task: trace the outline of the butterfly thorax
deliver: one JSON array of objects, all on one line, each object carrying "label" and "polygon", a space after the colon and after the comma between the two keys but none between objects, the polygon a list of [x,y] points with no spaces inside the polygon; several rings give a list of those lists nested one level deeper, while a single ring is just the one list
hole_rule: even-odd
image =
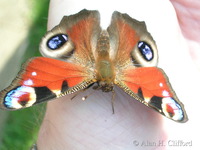
[{"label": "butterfly thorax", "polygon": [[115,72],[114,74],[113,64],[111,60],[110,59],[109,54],[110,46],[108,33],[106,31],[102,31],[102,32],[99,37],[97,44],[97,58],[96,62],[97,76],[98,89],[102,89],[103,92],[109,92],[113,90],[114,80]]}]

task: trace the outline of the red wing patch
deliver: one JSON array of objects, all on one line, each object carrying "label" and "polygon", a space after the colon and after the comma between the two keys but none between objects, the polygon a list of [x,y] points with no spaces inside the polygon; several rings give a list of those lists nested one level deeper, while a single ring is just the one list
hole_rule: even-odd
[{"label": "red wing patch", "polygon": [[23,67],[23,68],[11,85],[0,93],[0,99],[2,99],[2,103],[0,105],[1,108],[8,109],[18,109],[31,106],[34,104],[42,102],[57,97],[67,94],[72,93],[76,91],[84,88],[90,85],[93,81],[89,81],[89,74],[85,68],[77,65],[58,60],[44,57],[40,57],[29,60]]},{"label": "red wing patch", "polygon": [[21,75],[23,80],[19,84],[22,85],[34,87],[40,87],[45,85],[46,86],[53,91],[56,90],[56,91],[60,91],[62,86],[63,80],[64,82],[65,80],[68,85],[68,87],[72,87],[78,84],[83,81],[88,76],[84,70],[86,70],[82,67],[77,65],[54,59],[43,57],[38,57],[30,62],[26,68],[26,73]]},{"label": "red wing patch", "polygon": [[122,89],[131,96],[148,106],[154,109],[160,113],[171,119],[179,122],[183,122],[187,121],[187,116],[185,112],[183,104],[179,101],[168,80],[168,78],[165,74],[163,70],[155,67],[138,67],[140,68],[129,69],[125,70],[117,83]]}]

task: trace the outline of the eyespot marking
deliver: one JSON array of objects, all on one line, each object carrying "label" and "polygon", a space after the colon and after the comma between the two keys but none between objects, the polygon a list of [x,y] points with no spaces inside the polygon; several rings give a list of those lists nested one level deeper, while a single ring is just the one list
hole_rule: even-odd
[{"label": "eyespot marking", "polygon": [[153,51],[150,45],[143,41],[139,41],[138,44],[138,48],[140,52],[145,60],[150,61],[152,60],[154,56],[153,55]]},{"label": "eyespot marking", "polygon": [[55,50],[63,46],[68,40],[68,36],[65,34],[58,34],[52,37],[47,41],[47,45],[49,49],[54,50]]},{"label": "eyespot marking", "polygon": [[6,107],[10,109],[19,109],[23,107],[29,107],[33,105],[36,101],[36,96],[35,91],[33,87],[24,86],[20,86],[8,92],[4,98],[4,102],[3,102],[5,106]]}]

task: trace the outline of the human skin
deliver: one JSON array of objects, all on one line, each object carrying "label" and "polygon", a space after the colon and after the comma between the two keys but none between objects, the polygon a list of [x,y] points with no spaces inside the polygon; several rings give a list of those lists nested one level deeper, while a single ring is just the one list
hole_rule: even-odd
[{"label": "human skin", "polygon": [[[72,94],[53,101],[48,102],[45,116],[39,132],[37,144],[39,150],[62,150],[66,149],[75,150],[91,150],[95,149],[100,150],[158,149],[173,149],[175,145],[171,145],[168,140],[183,140],[183,142],[188,142],[192,141],[192,148],[199,145],[194,144],[197,139],[195,135],[198,131],[199,124],[197,110],[200,103],[197,99],[198,90],[196,85],[200,84],[198,77],[200,74],[199,70],[200,66],[198,63],[199,46],[200,36],[195,32],[199,32],[200,20],[200,16],[196,9],[200,7],[198,0],[191,0],[189,3],[188,0],[167,1],[151,0],[151,2],[147,0],[135,1],[137,0],[125,0],[118,2],[113,0],[100,2],[87,0],[83,3],[77,0],[73,1],[67,0],[51,0],[48,21],[48,29],[51,29],[61,21],[62,16],[76,13],[85,8],[103,10],[102,13],[107,12],[101,16],[106,16],[114,10],[128,13],[132,17],[146,22],[148,29],[154,38],[157,44],[159,53],[159,67],[163,68],[169,77],[172,84],[180,100],[184,103],[189,119],[187,123],[182,124],[169,120],[153,110],[148,108],[123,92],[122,90],[116,87],[115,90],[116,96],[114,104],[115,113],[112,115],[112,110],[111,101],[112,93],[104,93],[101,91],[95,91],[90,89],[80,93],[71,101]],[[84,101],[80,100],[84,96],[89,95],[89,93],[93,93]],[[157,145],[150,146],[144,142],[155,142]],[[192,5],[192,1],[196,4]],[[177,13],[174,12],[174,7]]]}]

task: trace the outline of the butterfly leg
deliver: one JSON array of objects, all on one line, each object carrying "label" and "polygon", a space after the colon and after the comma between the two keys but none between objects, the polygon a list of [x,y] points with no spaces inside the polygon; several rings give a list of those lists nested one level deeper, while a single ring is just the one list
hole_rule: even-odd
[{"label": "butterfly leg", "polygon": [[112,111],[114,115],[114,108],[115,96],[116,94],[114,90],[112,90],[112,98],[111,102],[112,106]]}]

